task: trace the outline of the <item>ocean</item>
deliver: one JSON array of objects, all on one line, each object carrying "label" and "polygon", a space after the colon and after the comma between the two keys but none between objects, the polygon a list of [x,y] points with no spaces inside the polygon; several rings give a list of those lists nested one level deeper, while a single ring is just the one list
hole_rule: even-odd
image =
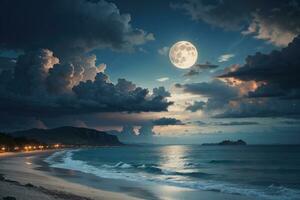
[{"label": "ocean", "polygon": [[270,145],[224,146],[179,145],[148,145],[146,146],[133,146],[111,147],[93,148],[61,151],[53,154],[45,160],[51,167],[75,170],[85,173],[89,173],[102,178],[117,179],[121,179],[135,182],[143,184],[165,185],[196,190],[232,194],[254,198],[252,199],[293,200],[300,199],[300,146]]}]

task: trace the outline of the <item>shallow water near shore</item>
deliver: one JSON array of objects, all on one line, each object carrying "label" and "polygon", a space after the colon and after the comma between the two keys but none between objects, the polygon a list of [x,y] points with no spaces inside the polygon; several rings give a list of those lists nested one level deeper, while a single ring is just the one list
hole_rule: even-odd
[{"label": "shallow water near shore", "polygon": [[[291,200],[300,198],[300,146],[211,146],[189,145],[166,145],[162,146],[135,146],[113,147],[72,150],[57,152],[46,158],[45,160],[51,167],[65,169],[74,170],[89,174],[97,177],[106,178],[105,184],[101,184],[91,178],[83,180],[83,184],[106,189],[121,190],[134,194],[148,195],[149,199],[157,199],[161,194],[166,193],[171,190],[180,191],[176,194],[183,194],[185,198],[193,199],[197,195],[197,191],[211,191],[220,194],[232,194],[241,198],[243,197],[253,199],[281,199]],[[119,184],[118,187],[112,187],[107,180],[118,180]],[[156,188],[156,193],[149,192],[148,188]],[[169,198],[174,199],[179,199],[184,198],[177,195]],[[134,185],[142,185],[148,190],[144,190]]]}]

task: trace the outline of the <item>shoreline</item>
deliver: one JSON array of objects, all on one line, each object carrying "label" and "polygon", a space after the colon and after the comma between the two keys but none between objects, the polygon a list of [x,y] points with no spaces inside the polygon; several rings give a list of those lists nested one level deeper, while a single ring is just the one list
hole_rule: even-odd
[{"label": "shoreline", "polygon": [[14,197],[18,200],[36,200],[40,199],[57,200],[71,199],[78,200],[102,200],[107,199],[118,200],[137,199],[124,194],[96,189],[79,184],[70,182],[60,178],[56,177],[37,169],[40,165],[35,162],[41,160],[42,157],[48,156],[55,152],[61,150],[51,150],[47,151],[28,152],[12,153],[1,155],[0,160],[1,163],[0,168],[0,199],[7,197]]},{"label": "shoreline", "polygon": [[[12,196],[22,200],[48,199],[50,200],[59,199],[89,200],[93,199],[95,200],[110,199],[114,200],[141,199],[161,200],[162,199],[185,199],[198,200],[200,195],[203,199],[220,200],[250,200],[251,198],[238,195],[234,195],[211,191],[202,191],[163,185],[147,186],[138,183],[125,180],[110,179],[97,177],[94,175],[72,170],[62,169],[50,167],[43,159],[58,151],[62,151],[64,149],[39,152],[29,152],[11,154],[0,158],[0,172],[5,178],[0,179],[0,199],[6,196]],[[26,197],[23,196],[25,191]]]}]

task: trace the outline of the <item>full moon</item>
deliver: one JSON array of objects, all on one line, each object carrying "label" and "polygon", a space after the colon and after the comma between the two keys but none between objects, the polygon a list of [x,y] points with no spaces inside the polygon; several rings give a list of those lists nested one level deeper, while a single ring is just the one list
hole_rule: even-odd
[{"label": "full moon", "polygon": [[179,41],[172,46],[169,52],[169,57],[171,62],[174,66],[182,69],[186,69],[192,67],[196,62],[198,57],[198,53],[196,47],[191,43],[187,41]]}]

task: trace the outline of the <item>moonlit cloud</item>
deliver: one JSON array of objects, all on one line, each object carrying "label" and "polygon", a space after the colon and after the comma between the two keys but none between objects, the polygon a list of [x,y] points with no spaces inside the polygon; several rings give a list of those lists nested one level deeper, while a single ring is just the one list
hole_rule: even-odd
[{"label": "moonlit cloud", "polygon": [[251,35],[255,38],[264,40],[277,46],[286,46],[300,33],[299,24],[300,26],[299,13],[300,3],[294,0],[280,1],[272,2],[268,0],[255,1],[251,0],[246,0],[232,3],[232,0],[212,1],[206,1],[186,0],[179,3],[171,3],[171,7],[176,10],[182,10],[192,18],[192,20],[204,22],[213,26],[220,27],[226,30],[231,30],[238,31],[245,35]]},{"label": "moonlit cloud", "polygon": [[124,79],[118,79],[116,83],[112,83],[107,75],[100,71],[105,69],[105,65],[96,66],[94,56],[72,62],[60,64],[59,58],[55,57],[52,51],[45,49],[36,50],[20,56],[14,69],[10,74],[5,71],[0,73],[1,82],[0,83],[0,104],[1,112],[10,112],[10,114],[36,116],[50,116],[73,115],[81,113],[86,113],[105,112],[109,111],[114,112],[137,112],[160,111],[166,111],[168,106],[171,105],[166,99],[170,94],[164,87],[154,88],[152,94],[145,88],[138,87],[133,83]]},{"label": "moonlit cloud", "polygon": [[160,49],[158,49],[158,53],[161,55],[165,56],[168,55],[169,49],[169,47],[165,46]]},{"label": "moonlit cloud", "polygon": [[183,122],[179,120],[174,118],[170,118],[162,117],[164,118],[160,118],[153,121],[153,124],[156,125],[160,126],[173,125],[184,125],[184,123],[181,123]]},{"label": "moonlit cloud", "polygon": [[201,73],[205,71],[212,70],[213,70],[219,67],[218,65],[212,64],[209,62],[207,62],[202,64],[198,63],[192,66],[189,71],[184,74],[183,76],[188,77],[199,75]]},{"label": "moonlit cloud", "polygon": [[156,79],[158,82],[164,82],[169,80],[169,77],[163,77]]},{"label": "moonlit cloud", "polygon": [[258,85],[257,90],[251,92],[251,97],[283,97],[291,99],[292,98],[298,98],[300,94],[299,74],[300,72],[298,65],[300,64],[299,57],[300,41],[300,37],[297,37],[287,47],[281,50],[277,51],[273,51],[268,54],[264,54],[259,52],[254,55],[247,57],[245,65],[236,68],[232,71],[225,73],[218,77],[223,78],[234,78],[235,80],[250,81],[262,82],[263,84]]},{"label": "moonlit cloud", "polygon": [[299,33],[299,30],[298,32],[294,32],[288,29],[283,29],[272,21],[274,19],[266,18],[265,18],[257,14],[255,14],[252,22],[249,26],[247,30],[243,31],[242,30],[242,34],[247,35],[253,35],[255,38],[265,40],[277,46],[283,47],[288,45]]},{"label": "moonlit cloud", "polygon": [[218,62],[227,62],[228,61],[236,55],[233,54],[223,54],[225,55],[221,55],[218,59]]}]

